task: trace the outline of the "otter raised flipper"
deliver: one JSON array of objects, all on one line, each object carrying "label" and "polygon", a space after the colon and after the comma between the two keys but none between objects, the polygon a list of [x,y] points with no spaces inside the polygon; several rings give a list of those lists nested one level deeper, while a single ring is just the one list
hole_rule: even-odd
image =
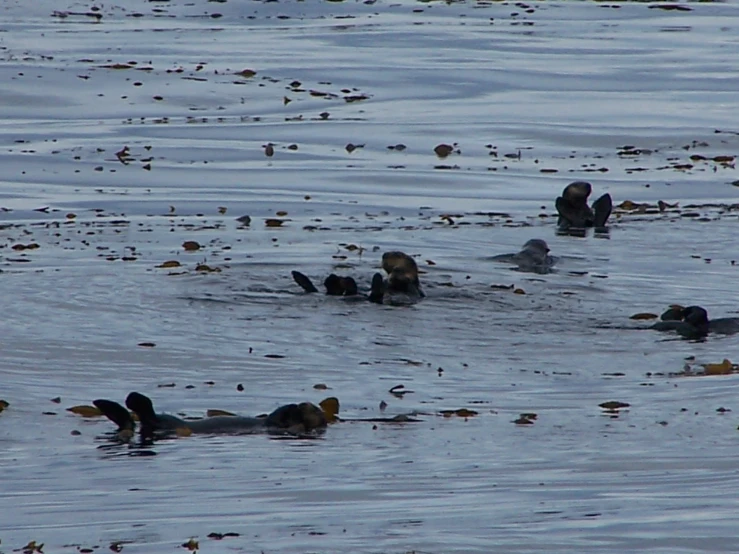
[{"label": "otter raised flipper", "polygon": [[317,293],[318,289],[314,286],[311,280],[305,275],[298,271],[294,270],[291,273],[294,280],[306,293]]},{"label": "otter raised flipper", "polygon": [[97,407],[104,415],[118,426],[118,431],[126,431],[133,432],[135,429],[135,423],[129,411],[119,403],[105,399],[98,399],[93,401],[93,405]]},{"label": "otter raised flipper", "polygon": [[334,296],[354,296],[358,294],[358,288],[355,280],[351,277],[341,277],[332,273],[324,281],[324,285],[326,289],[326,294]]},{"label": "otter raised flipper", "polygon": [[[351,277],[341,277],[332,273],[324,281],[324,285],[326,289],[326,294],[333,296],[354,296],[358,294],[358,288],[355,280]],[[318,290],[309,278],[305,275],[298,271],[294,270],[291,273],[294,280],[306,293],[317,293]]]},{"label": "otter raised flipper", "polygon": [[368,298],[371,302],[375,303],[382,304],[385,291],[385,281],[381,273],[374,273],[372,280],[370,293]]},{"label": "otter raised flipper", "polygon": [[612,199],[610,194],[606,193],[596,200],[592,205],[592,209],[594,213],[593,220],[593,227],[596,229],[604,229],[612,211]]},{"label": "otter raised flipper", "polygon": [[125,402],[127,408],[136,414],[140,422],[142,435],[153,435],[159,433],[164,433],[175,432],[186,435],[190,434],[188,424],[180,418],[169,414],[157,414],[154,410],[152,402],[148,397],[137,392],[132,392],[127,397]]}]

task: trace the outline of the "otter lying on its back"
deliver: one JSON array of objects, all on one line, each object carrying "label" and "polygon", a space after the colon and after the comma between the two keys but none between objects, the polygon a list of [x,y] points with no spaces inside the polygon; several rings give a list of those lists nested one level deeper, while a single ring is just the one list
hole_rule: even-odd
[{"label": "otter lying on its back", "polygon": [[592,191],[592,187],[590,183],[583,181],[576,181],[565,187],[561,196],[557,198],[555,204],[559,215],[558,224],[560,230],[566,230],[572,228],[581,229],[590,227],[604,229],[612,210],[612,199],[608,193],[604,194],[592,204],[592,208],[588,206],[587,200]]},{"label": "otter lying on its back", "polygon": [[[416,262],[411,256],[399,251],[393,251],[382,254],[382,267],[388,275],[385,279],[381,273],[376,273],[373,277],[369,294],[367,298],[373,303],[406,304],[415,301],[425,296],[421,288],[418,276],[418,268]],[[358,288],[355,280],[351,277],[342,277],[332,274],[325,279],[324,284],[327,295],[342,296],[358,296]],[[318,291],[309,278],[299,271],[292,271],[292,276],[296,283],[307,293],[314,293]]]},{"label": "otter lying on its back", "polygon": [[675,331],[684,338],[693,339],[705,338],[709,333],[725,334],[729,335],[739,333],[739,318],[735,317],[720,318],[709,320],[706,310],[699,306],[691,306],[684,308],[677,306],[673,306],[661,315],[661,320],[650,327],[650,329],[661,331]]},{"label": "otter lying on its back", "polygon": [[543,274],[550,273],[557,260],[558,259],[548,254],[550,250],[546,242],[542,239],[531,239],[524,244],[521,251],[517,253],[505,254],[493,256],[491,260],[502,262],[515,264],[518,271],[538,273]]},{"label": "otter lying on its back", "polygon": [[[149,436],[164,434],[246,434],[263,432],[274,433],[302,434],[309,432],[319,432],[327,426],[326,416],[321,408],[311,403],[289,404],[280,407],[267,416],[254,417],[236,416],[218,416],[195,420],[184,420],[171,414],[155,413],[151,399],[142,394],[133,391],[126,399],[126,407],[136,414],[140,422],[142,435]],[[105,416],[118,425],[119,430],[134,431],[135,424],[129,411],[118,403],[110,400],[98,399],[92,403],[101,410]]]}]

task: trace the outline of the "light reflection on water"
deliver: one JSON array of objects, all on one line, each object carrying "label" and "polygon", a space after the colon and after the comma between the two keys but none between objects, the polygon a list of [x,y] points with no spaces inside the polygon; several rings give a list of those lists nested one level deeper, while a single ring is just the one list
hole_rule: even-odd
[{"label": "light reflection on water", "polygon": [[[735,167],[688,157],[735,154],[736,130],[724,127],[733,115],[738,44],[726,30],[737,16],[734,4],[690,4],[691,12],[668,12],[641,4],[574,3],[530,6],[423,3],[139,3],[103,7],[103,20],[91,24],[84,16],[48,17],[59,3],[11,4],[3,41],[0,149],[4,168],[0,220],[0,289],[4,300],[0,396],[12,405],[0,415],[0,465],[4,475],[0,538],[7,551],[35,540],[61,551],[125,541],[124,551],[166,552],[197,536],[204,551],[325,552],[573,552],[726,552],[739,550],[735,533],[735,420],[732,415],[735,377],[667,378],[686,364],[736,359],[736,337],[714,337],[696,344],[642,330],[627,317],[675,302],[704,305],[712,315],[736,315],[736,211],[699,206],[696,219],[673,212],[613,217],[609,240],[556,236],[553,200],[567,182],[585,178],[620,202],[736,203]],[[161,411],[201,415],[210,407],[257,415],[286,402],[340,397],[343,417],[356,419],[417,412],[420,422],[411,424],[340,423],[315,440],[263,437],[195,437],[132,446],[112,441],[112,424],[71,415],[64,408],[102,397],[122,401],[131,389],[150,394]],[[397,249],[417,256],[428,299],[403,309],[302,294],[289,276],[296,267],[318,282],[331,271],[352,273],[366,291],[382,251]],[[555,273],[543,276],[518,273],[488,257],[516,250],[533,237],[544,237],[561,260]],[[597,405],[612,399],[632,404],[616,418],[602,413]],[[467,407],[480,413],[471,419],[442,418],[438,410]],[[436,159],[433,146],[457,141],[462,154]],[[153,66],[151,71],[99,67],[131,61]],[[652,151],[635,158],[617,154],[625,144]],[[283,228],[265,227],[263,220],[286,210]],[[511,423],[528,411],[538,414],[534,426]],[[399,383],[413,391],[398,399],[387,391]],[[218,543],[205,537],[212,532],[240,534]],[[154,267],[172,258],[183,263],[177,271]],[[198,240],[201,251],[183,253],[185,240]],[[41,248],[15,252],[10,245],[33,242]],[[133,158],[124,164],[115,156],[125,145]],[[233,76],[247,67],[258,71],[252,79]],[[195,273],[202,261],[222,272]],[[234,220],[245,213],[253,218],[247,229]],[[367,101],[345,102],[348,94],[367,94]],[[490,285],[516,285],[523,296]],[[276,144],[273,158],[263,154],[268,141]],[[218,11],[223,18],[185,17]]]}]

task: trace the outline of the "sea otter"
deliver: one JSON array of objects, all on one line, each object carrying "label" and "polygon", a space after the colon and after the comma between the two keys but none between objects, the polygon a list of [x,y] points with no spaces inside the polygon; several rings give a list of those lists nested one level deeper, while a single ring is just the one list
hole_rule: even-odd
[{"label": "sea otter", "polygon": [[592,227],[603,230],[612,210],[612,197],[607,193],[603,195],[592,204],[592,208],[586,203],[593,189],[590,183],[583,181],[576,181],[566,186],[561,196],[557,198],[555,204],[559,215],[558,222],[559,229],[563,231],[571,229],[581,229]]},{"label": "sea otter", "polygon": [[707,311],[699,306],[691,306],[684,308],[680,306],[672,306],[662,314],[660,321],[648,328],[660,331],[675,331],[684,338],[697,339],[706,337],[709,333],[724,334],[729,335],[739,333],[739,317],[733,317],[709,319]]},{"label": "sea otter", "polygon": [[425,297],[420,285],[417,264],[411,256],[399,251],[393,251],[382,254],[382,268],[388,274],[385,279],[380,272],[373,275],[369,300],[374,303],[401,304],[411,303]]},{"label": "sea otter", "polygon": [[492,260],[502,262],[515,264],[518,271],[531,272],[541,274],[550,273],[558,258],[549,255],[550,250],[546,242],[541,239],[531,239],[524,244],[522,250],[517,253],[503,254],[492,257]]},{"label": "sea otter", "polygon": [[[393,251],[382,254],[382,267],[387,274],[386,278],[380,273],[376,273],[373,277],[368,298],[372,303],[403,304],[410,303],[424,297],[419,281],[417,264],[411,256],[399,251]],[[336,296],[358,296],[358,288],[355,280],[351,277],[340,277],[332,273],[325,279],[324,283],[326,294]],[[296,283],[307,293],[314,293],[319,291],[307,276],[298,271],[292,271],[292,276]]]},{"label": "sea otter", "polygon": [[170,414],[156,413],[151,400],[146,396],[137,392],[131,392],[126,399],[126,406],[128,410],[116,402],[104,399],[96,399],[93,403],[107,417],[119,426],[119,431],[134,432],[135,423],[128,409],[136,414],[140,422],[142,435],[147,436],[179,434],[179,435],[202,434],[250,434],[254,433],[293,434],[297,435],[314,432],[320,432],[326,428],[327,416],[321,408],[309,402],[281,406],[268,415],[255,417],[237,416],[218,416],[195,420],[185,420]]}]

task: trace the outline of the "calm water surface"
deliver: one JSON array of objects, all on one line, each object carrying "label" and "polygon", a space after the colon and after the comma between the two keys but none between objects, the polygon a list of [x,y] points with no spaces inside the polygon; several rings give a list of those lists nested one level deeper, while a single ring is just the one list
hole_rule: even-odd
[{"label": "calm water surface", "polygon": [[[11,404],[0,416],[0,551],[11,552],[34,540],[53,553],[120,544],[125,552],[172,552],[193,537],[203,552],[486,552],[737,552],[737,377],[670,377],[687,366],[739,359],[738,337],[712,337],[698,344],[638,329],[649,323],[628,320],[634,312],[661,312],[669,303],[703,304],[713,316],[737,315],[737,176],[733,158],[739,149],[736,91],[739,87],[739,4],[682,2],[680,11],[645,3],[547,2],[143,2],[105,4],[7,1],[0,9],[0,290],[4,312],[0,330],[0,397]],[[102,397],[122,401],[132,389],[151,395],[160,411],[198,416],[212,407],[256,415],[288,402],[338,396],[346,419],[416,412],[421,422],[403,425],[343,422],[316,440],[256,436],[183,438],[138,448],[110,441],[111,422],[75,416],[64,409]],[[384,250],[401,249],[417,257],[428,298],[413,307],[385,307],[302,293],[289,275],[296,267],[319,282],[331,271],[353,274],[365,290]],[[567,238],[555,235],[554,198],[576,178],[622,201],[678,206],[616,211],[608,237]],[[561,259],[556,274],[531,276],[488,259],[542,237]],[[605,414],[598,405],[614,399],[632,405],[618,415]],[[468,419],[440,417],[440,409],[476,409]],[[441,160],[432,149],[442,142],[459,151]],[[537,414],[534,425],[514,425],[521,412]],[[388,391],[398,384],[411,391],[399,399]],[[188,253],[181,244],[194,239],[202,248]],[[156,268],[169,259],[182,263],[177,269]],[[280,228],[264,225],[267,218],[284,219]],[[239,534],[216,541],[211,532]],[[195,271],[201,262],[219,271]]]}]

